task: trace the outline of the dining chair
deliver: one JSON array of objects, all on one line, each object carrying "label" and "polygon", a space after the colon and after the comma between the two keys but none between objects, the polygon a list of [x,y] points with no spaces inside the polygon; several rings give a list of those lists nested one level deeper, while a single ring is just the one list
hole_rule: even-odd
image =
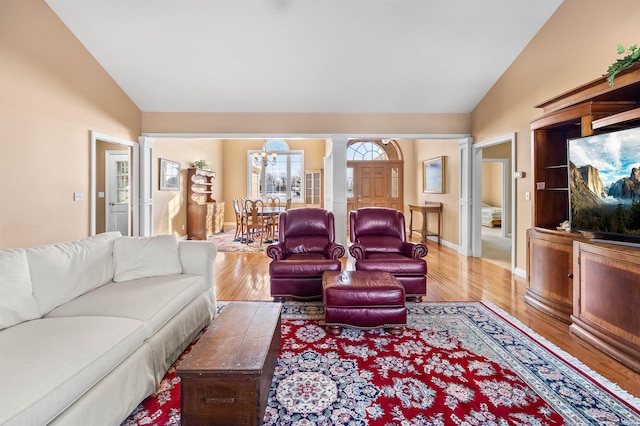
[{"label": "dining chair", "polygon": [[235,214],[236,222],[236,228],[234,240],[241,241],[245,234],[245,218],[244,209],[239,202],[238,198],[233,198],[233,206]]},{"label": "dining chair", "polygon": [[[279,225],[279,214],[273,214],[268,216],[268,223],[270,227],[270,231],[272,232],[272,240],[276,239],[278,235]],[[269,195],[266,200],[266,206],[273,208],[281,208],[280,198],[276,196]]]},{"label": "dining chair", "polygon": [[268,205],[270,207],[279,207],[280,205],[280,201],[279,197],[275,196],[268,196],[266,200],[266,205]]},{"label": "dining chair", "polygon": [[264,202],[261,200],[246,200],[245,204],[246,218],[245,228],[246,230],[246,243],[249,244],[255,237],[258,231],[260,235],[260,243],[261,245],[269,229],[268,219],[264,215]]}]

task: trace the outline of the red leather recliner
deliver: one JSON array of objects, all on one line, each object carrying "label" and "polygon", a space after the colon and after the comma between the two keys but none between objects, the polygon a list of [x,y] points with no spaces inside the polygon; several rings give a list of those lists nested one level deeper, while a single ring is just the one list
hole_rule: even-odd
[{"label": "red leather recliner", "polygon": [[350,212],[350,235],[348,269],[366,271],[375,271],[390,272],[404,286],[407,299],[419,301],[426,293],[426,283],[427,265],[424,259],[428,252],[427,247],[421,243],[406,242],[405,219],[403,213],[395,209],[374,207],[365,207]]},{"label": "red leather recliner", "polygon": [[300,300],[322,299],[322,274],[326,271],[340,271],[342,266],[340,259],[345,253],[345,247],[335,242],[334,216],[332,212],[318,208],[296,208],[281,213],[279,220],[279,239],[277,243],[269,245],[266,250],[266,254],[273,259],[269,266],[271,295],[275,301],[282,301],[288,298]]}]

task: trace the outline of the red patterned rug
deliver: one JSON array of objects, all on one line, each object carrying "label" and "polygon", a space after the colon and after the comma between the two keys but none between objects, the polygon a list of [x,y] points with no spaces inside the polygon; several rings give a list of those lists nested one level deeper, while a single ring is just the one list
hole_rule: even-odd
[{"label": "red patterned rug", "polygon": [[[532,338],[532,333],[498,310],[479,303],[409,303],[408,328],[401,337],[394,337],[381,330],[363,331],[345,328],[340,336],[328,335],[324,329],[322,305],[317,303],[286,303],[283,308],[282,343],[263,425],[594,425],[640,425],[640,401],[593,373],[589,373],[581,364],[547,343],[542,344]],[[122,425],[180,425],[180,383],[171,367],[156,394],[143,402]]]}]

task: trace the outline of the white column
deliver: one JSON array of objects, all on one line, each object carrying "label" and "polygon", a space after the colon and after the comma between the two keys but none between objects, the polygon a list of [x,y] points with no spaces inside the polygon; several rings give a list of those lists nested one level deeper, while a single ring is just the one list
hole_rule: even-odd
[{"label": "white column", "polygon": [[330,189],[330,204],[325,204],[327,209],[334,213],[335,223],[336,242],[342,244],[346,247],[347,241],[347,211],[346,180],[346,152],[348,137],[339,135],[340,136],[332,136],[331,152],[328,159],[325,159],[325,165],[331,168],[325,168],[325,189]]},{"label": "white column", "polygon": [[139,236],[149,236],[153,235],[153,183],[152,175],[153,151],[155,143],[155,139],[147,137],[139,136],[139,143],[140,147],[139,152],[140,187],[139,194]]},{"label": "white column", "polygon": [[472,166],[472,152],[473,138],[469,137],[459,140],[460,185],[459,214],[459,243],[458,252],[463,255],[468,256],[472,255],[472,240],[471,236],[472,222],[472,199],[471,188]]}]

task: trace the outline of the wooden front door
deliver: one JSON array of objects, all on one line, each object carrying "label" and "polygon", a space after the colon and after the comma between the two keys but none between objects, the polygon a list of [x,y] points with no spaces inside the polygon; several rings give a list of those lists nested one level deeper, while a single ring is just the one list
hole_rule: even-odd
[{"label": "wooden front door", "polygon": [[401,161],[352,161],[347,164],[348,169],[352,169],[347,173],[353,175],[353,192],[348,192],[347,205],[347,210],[350,211],[358,208],[371,206],[382,207],[386,207],[403,210],[403,196],[402,179],[403,170]]}]

